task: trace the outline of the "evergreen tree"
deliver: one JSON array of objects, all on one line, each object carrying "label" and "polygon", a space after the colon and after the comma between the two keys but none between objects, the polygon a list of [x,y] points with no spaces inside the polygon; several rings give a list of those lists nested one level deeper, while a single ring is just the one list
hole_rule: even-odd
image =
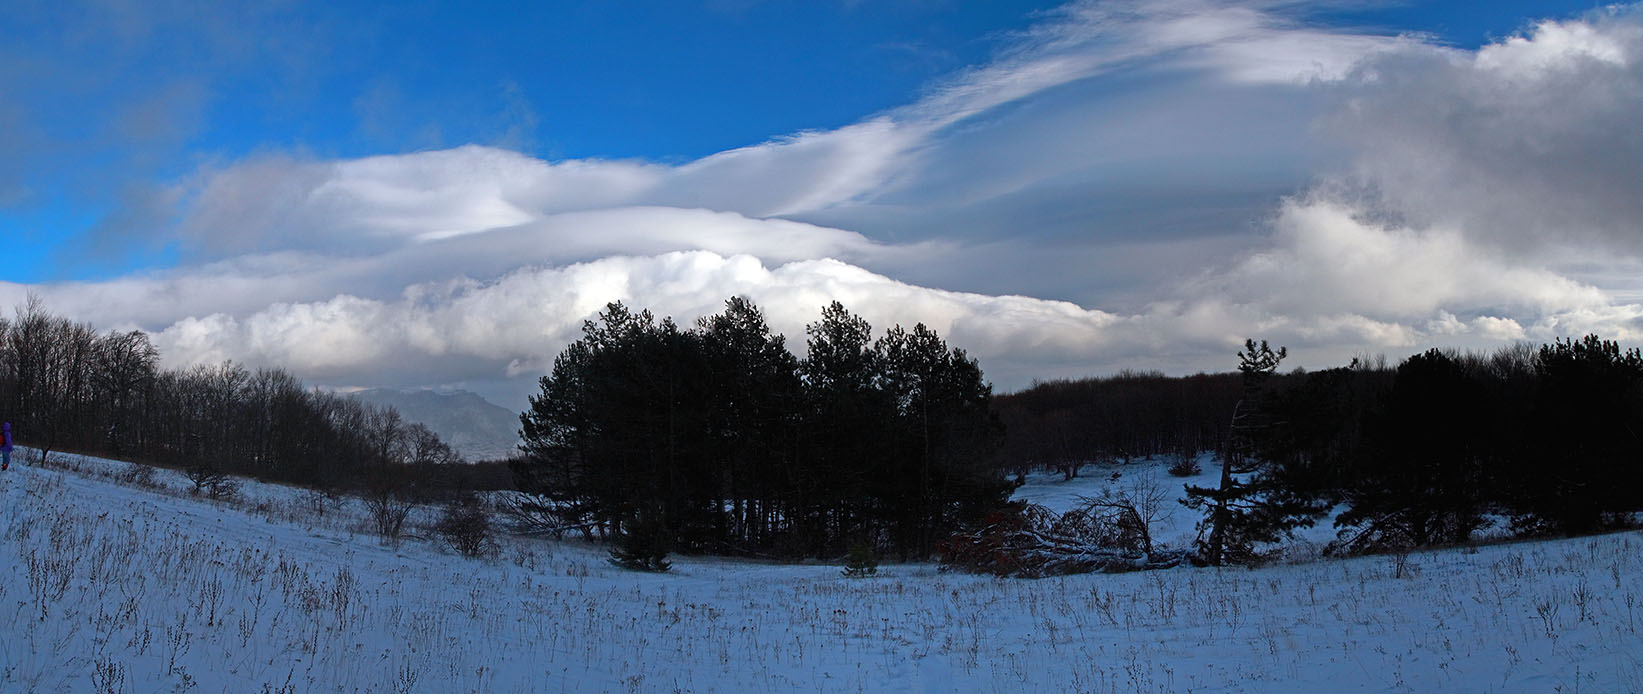
[{"label": "evergreen tree", "polygon": [[1625,514],[1643,507],[1635,491],[1643,485],[1643,467],[1637,462],[1643,432],[1643,354],[1634,348],[1622,351],[1616,342],[1589,335],[1577,340],[1571,338],[1540,347],[1534,364],[1540,383],[1531,425],[1538,435],[1518,452],[1514,478],[1518,482],[1509,496],[1516,515],[1514,522],[1523,533],[1586,533],[1625,522]]},{"label": "evergreen tree", "polygon": [[612,530],[634,505],[660,507],[655,515],[675,523],[692,523],[698,514],[710,511],[692,485],[701,481],[707,453],[703,407],[706,374],[698,337],[681,331],[668,319],[658,324],[648,311],[634,313],[618,302],[609,304],[596,320],[584,324],[584,337],[561,353],[521,421],[526,461],[515,468],[522,490],[534,493],[534,507],[566,523]]},{"label": "evergreen tree", "polygon": [[1462,543],[1485,524],[1489,489],[1486,481],[1488,446],[1483,391],[1453,357],[1435,349],[1407,359],[1398,369],[1391,388],[1368,418],[1364,453],[1375,462],[1343,494],[1350,507],[1336,519],[1335,526],[1359,529],[1345,543],[1351,551],[1395,550],[1412,546]]},{"label": "evergreen tree", "polygon": [[[796,500],[789,493],[799,473],[795,459],[802,392],[798,360],[787,350],[784,336],[772,334],[760,310],[741,296],[728,300],[723,313],[702,318],[698,324],[710,375],[707,403],[708,437],[718,456],[719,467],[713,475],[712,505],[720,510],[712,531],[714,541],[730,547],[755,547],[766,543],[779,532],[779,520]],[[795,553],[788,547],[782,554]]]},{"label": "evergreen tree", "polygon": [[584,336],[560,354],[521,418],[524,458],[512,467],[525,499],[521,512],[558,533],[570,529],[618,536],[622,552],[636,556],[662,542],[668,551],[725,551],[837,557],[849,536],[879,536],[890,550],[926,557],[940,538],[1003,501],[1009,491],[992,460],[1001,430],[990,408],[991,391],[975,361],[921,324],[909,332],[897,328],[874,344],[870,326],[835,302],[807,329],[809,354],[802,363],[787,351],[783,337],[771,333],[758,309],[743,298],[731,298],[722,313],[702,318],[690,332],[614,302],[584,327]]},{"label": "evergreen tree", "polygon": [[610,551],[611,561],[621,567],[640,571],[665,572],[671,567],[671,562],[666,559],[671,543],[672,532],[659,509],[653,507],[640,511],[628,517],[617,538],[615,547]]},{"label": "evergreen tree", "polygon": [[872,332],[869,323],[834,300],[824,309],[820,320],[807,326],[807,355],[799,368],[804,380],[802,466],[794,492],[806,503],[795,510],[795,531],[807,540],[809,553],[819,556],[837,555],[842,549],[842,538],[870,533],[884,510],[874,489],[875,478],[882,473],[893,406],[875,381],[882,368],[872,345]]},{"label": "evergreen tree", "polygon": [[864,538],[859,538],[850,544],[847,555],[845,567],[842,573],[845,577],[856,578],[863,578],[876,575],[878,563],[871,542]]},{"label": "evergreen tree", "polygon": [[964,523],[1004,504],[1010,488],[992,462],[1002,438],[1002,426],[990,407],[991,387],[982,379],[979,367],[963,350],[949,349],[940,336],[921,323],[908,332],[897,325],[874,345],[881,367],[880,386],[894,408],[889,446],[893,454],[879,480],[893,534],[905,554],[928,557],[939,540],[944,539]]},{"label": "evergreen tree", "polygon": [[1212,565],[1257,563],[1266,557],[1259,545],[1288,537],[1294,528],[1310,525],[1323,510],[1321,503],[1297,493],[1285,480],[1286,470],[1273,458],[1274,442],[1289,423],[1272,418],[1268,405],[1268,385],[1280,362],[1287,356],[1287,349],[1272,350],[1265,341],[1246,340],[1245,349],[1238,354],[1243,393],[1234,410],[1230,440],[1222,457],[1223,464],[1220,485],[1215,488],[1186,485],[1186,506],[1205,511],[1205,517],[1198,525],[1197,560]]}]

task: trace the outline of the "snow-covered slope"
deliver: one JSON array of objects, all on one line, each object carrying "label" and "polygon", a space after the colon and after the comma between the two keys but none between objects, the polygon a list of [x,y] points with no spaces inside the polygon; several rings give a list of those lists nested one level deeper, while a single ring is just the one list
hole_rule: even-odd
[{"label": "snow-covered slope", "polygon": [[247,483],[245,506],[223,506],[188,496],[175,475],[158,474],[163,494],[116,483],[124,464],[68,458],[78,472],[18,465],[0,475],[0,691],[400,692],[805,691],[1125,692],[1514,691],[1643,691],[1643,537],[1636,533],[1413,555],[1414,575],[1396,578],[1389,558],[1313,562],[1250,571],[1190,569],[1026,581],[943,574],[928,564],[886,565],[876,579],[846,580],[835,567],[676,557],[672,574],[635,574],[609,566],[600,548],[511,537],[493,562],[462,559],[429,542],[411,539],[394,548],[357,531],[357,508],[282,487]]}]

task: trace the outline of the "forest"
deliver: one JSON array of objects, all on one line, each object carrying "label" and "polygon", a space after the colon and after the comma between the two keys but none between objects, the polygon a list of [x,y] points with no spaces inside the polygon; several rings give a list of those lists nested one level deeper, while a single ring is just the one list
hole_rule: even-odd
[{"label": "forest", "polygon": [[[1184,458],[1201,449],[1213,450],[1231,473],[1216,489],[1188,488],[1188,502],[1205,513],[1197,552],[1211,564],[1230,560],[1217,545],[1217,525],[1242,527],[1242,549],[1324,519],[1331,509],[1341,536],[1332,551],[1357,553],[1465,543],[1493,524],[1516,536],[1573,535],[1634,526],[1643,504],[1643,446],[1637,431],[1643,420],[1643,354],[1594,334],[1536,346],[1522,342],[1485,353],[1430,349],[1389,367],[1384,360],[1358,359],[1338,369],[1282,372],[1277,365],[1287,353],[1250,341],[1241,354],[1240,373],[1172,378],[1151,374],[1043,384],[1000,399],[999,409],[1013,428],[1009,448],[1032,453],[1013,457],[1012,466],[1029,464],[1070,474],[1083,464],[1145,454]],[[1172,412],[1168,417],[1136,416],[1124,427],[1103,424],[1137,412]],[[1250,362],[1264,353],[1268,363]]]},{"label": "forest", "polygon": [[250,369],[231,362],[175,370],[159,369],[160,354],[142,331],[98,333],[92,326],[50,314],[39,299],[32,298],[9,319],[0,316],[0,405],[19,442],[39,449],[48,456],[55,451],[86,453],[183,469],[205,490],[216,493],[229,489],[219,484],[230,474],[328,489],[355,489],[415,499],[467,476],[458,456],[427,427],[404,421],[396,410],[370,406],[341,394],[310,388],[281,368]]},{"label": "forest", "polygon": [[1192,458],[1204,451],[1218,451],[1228,438],[1232,410],[1243,392],[1236,372],[1170,377],[1160,372],[1124,371],[1109,377],[1039,382],[1020,392],[998,396],[994,403],[1007,432],[1000,458],[1009,473],[1019,475],[1033,469],[1053,470],[1071,480],[1086,465],[1099,462],[1124,462],[1147,457]]}]

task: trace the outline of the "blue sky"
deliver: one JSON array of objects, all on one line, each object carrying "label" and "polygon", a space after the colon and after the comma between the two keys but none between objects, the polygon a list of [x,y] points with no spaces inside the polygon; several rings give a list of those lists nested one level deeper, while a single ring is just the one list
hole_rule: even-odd
[{"label": "blue sky", "polygon": [[[990,59],[1060,2],[842,2],[786,3],[727,0],[721,2],[475,3],[309,3],[268,11],[207,10],[198,23],[133,6],[122,14],[57,2],[15,6],[3,34],[11,58],[50,67],[6,90],[10,107],[47,143],[24,159],[26,196],[0,208],[0,231],[21,240],[14,278],[24,282],[105,277],[178,260],[175,248],[131,247],[88,257],[75,241],[105,217],[118,214],[120,188],[185,177],[204,161],[240,158],[270,150],[295,150],[323,157],[353,157],[434,149],[472,143],[498,145],[546,158],[639,158],[667,162],[685,161],[805,130],[834,129],[911,101],[934,81]],[[1569,14],[1596,6],[1590,2],[1421,3],[1355,3],[1309,12],[1308,21],[1354,26],[1381,33],[1427,32],[1452,45],[1470,47],[1519,31],[1531,19]],[[144,116],[164,123],[131,124]]]},{"label": "blue sky", "polygon": [[[328,385],[472,386],[509,396],[601,300],[652,298],[664,312],[697,313],[714,308],[681,285],[803,306],[839,292],[881,306],[876,323],[928,321],[973,341],[1002,384],[1128,367],[1183,371],[1210,366],[1249,329],[1289,338],[1319,366],[1357,349],[1404,351],[1439,342],[1484,346],[1588,327],[1630,331],[1631,187],[1633,144],[1614,105],[1570,85],[1629,94],[1638,11],[1583,2],[1424,3],[1201,0],[958,3],[939,0],[814,2],[404,3],[394,6],[296,2],[252,9],[185,0],[130,4],[20,1],[0,8],[0,239],[8,261],[0,300],[31,292],[99,326],[151,330],[177,364],[220,358],[287,365]],[[374,334],[359,305],[383,315],[493,300],[526,276],[576,298],[530,338],[489,325],[506,350]],[[1399,286],[1354,293],[1305,263],[1331,263],[1329,252],[1361,257],[1455,254],[1517,284],[1489,290],[1445,285],[1405,300]],[[1259,286],[1274,262],[1298,264],[1281,282],[1304,301]],[[795,333],[812,315],[783,303],[779,324]],[[366,350],[344,359],[349,346],[399,339],[405,353]],[[1006,317],[1010,336],[981,324],[978,316]],[[1335,225],[1369,225],[1344,242]],[[745,258],[769,276],[749,281]],[[1559,182],[1595,175],[1578,189]]]},{"label": "blue sky", "polygon": [[[3,51],[27,66],[6,92],[24,121],[47,143],[26,156],[26,196],[0,210],[0,230],[27,240],[16,278],[23,281],[103,277],[155,263],[176,262],[176,253],[133,248],[89,264],[73,240],[117,207],[120,186],[181,178],[206,161],[239,158],[269,150],[296,150],[324,157],[352,157],[433,149],[471,143],[494,144],[552,159],[595,157],[685,161],[802,130],[835,128],[908,101],[935,78],[983,61],[1055,3],[764,3],[727,2],[517,3],[311,3],[265,12],[201,8],[208,17],[198,23],[135,7],[125,16],[68,3],[12,8]],[[146,115],[167,121],[142,128],[121,122]],[[86,170],[106,167],[118,173],[85,179]]]}]

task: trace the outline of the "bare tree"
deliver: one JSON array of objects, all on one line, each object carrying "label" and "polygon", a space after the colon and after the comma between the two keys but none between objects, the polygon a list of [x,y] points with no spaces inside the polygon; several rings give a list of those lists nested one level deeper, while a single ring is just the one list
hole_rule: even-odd
[{"label": "bare tree", "polygon": [[1172,515],[1170,494],[1152,477],[1138,476],[1119,490],[1108,489],[1098,496],[1081,496],[1079,510],[1087,517],[1112,529],[1122,548],[1138,550],[1150,555],[1154,552],[1152,528]]},{"label": "bare tree", "polygon": [[109,332],[97,341],[96,350],[95,384],[103,407],[100,417],[103,421],[104,439],[111,452],[118,455],[143,446],[141,419],[157,374],[158,351],[143,331]]}]

